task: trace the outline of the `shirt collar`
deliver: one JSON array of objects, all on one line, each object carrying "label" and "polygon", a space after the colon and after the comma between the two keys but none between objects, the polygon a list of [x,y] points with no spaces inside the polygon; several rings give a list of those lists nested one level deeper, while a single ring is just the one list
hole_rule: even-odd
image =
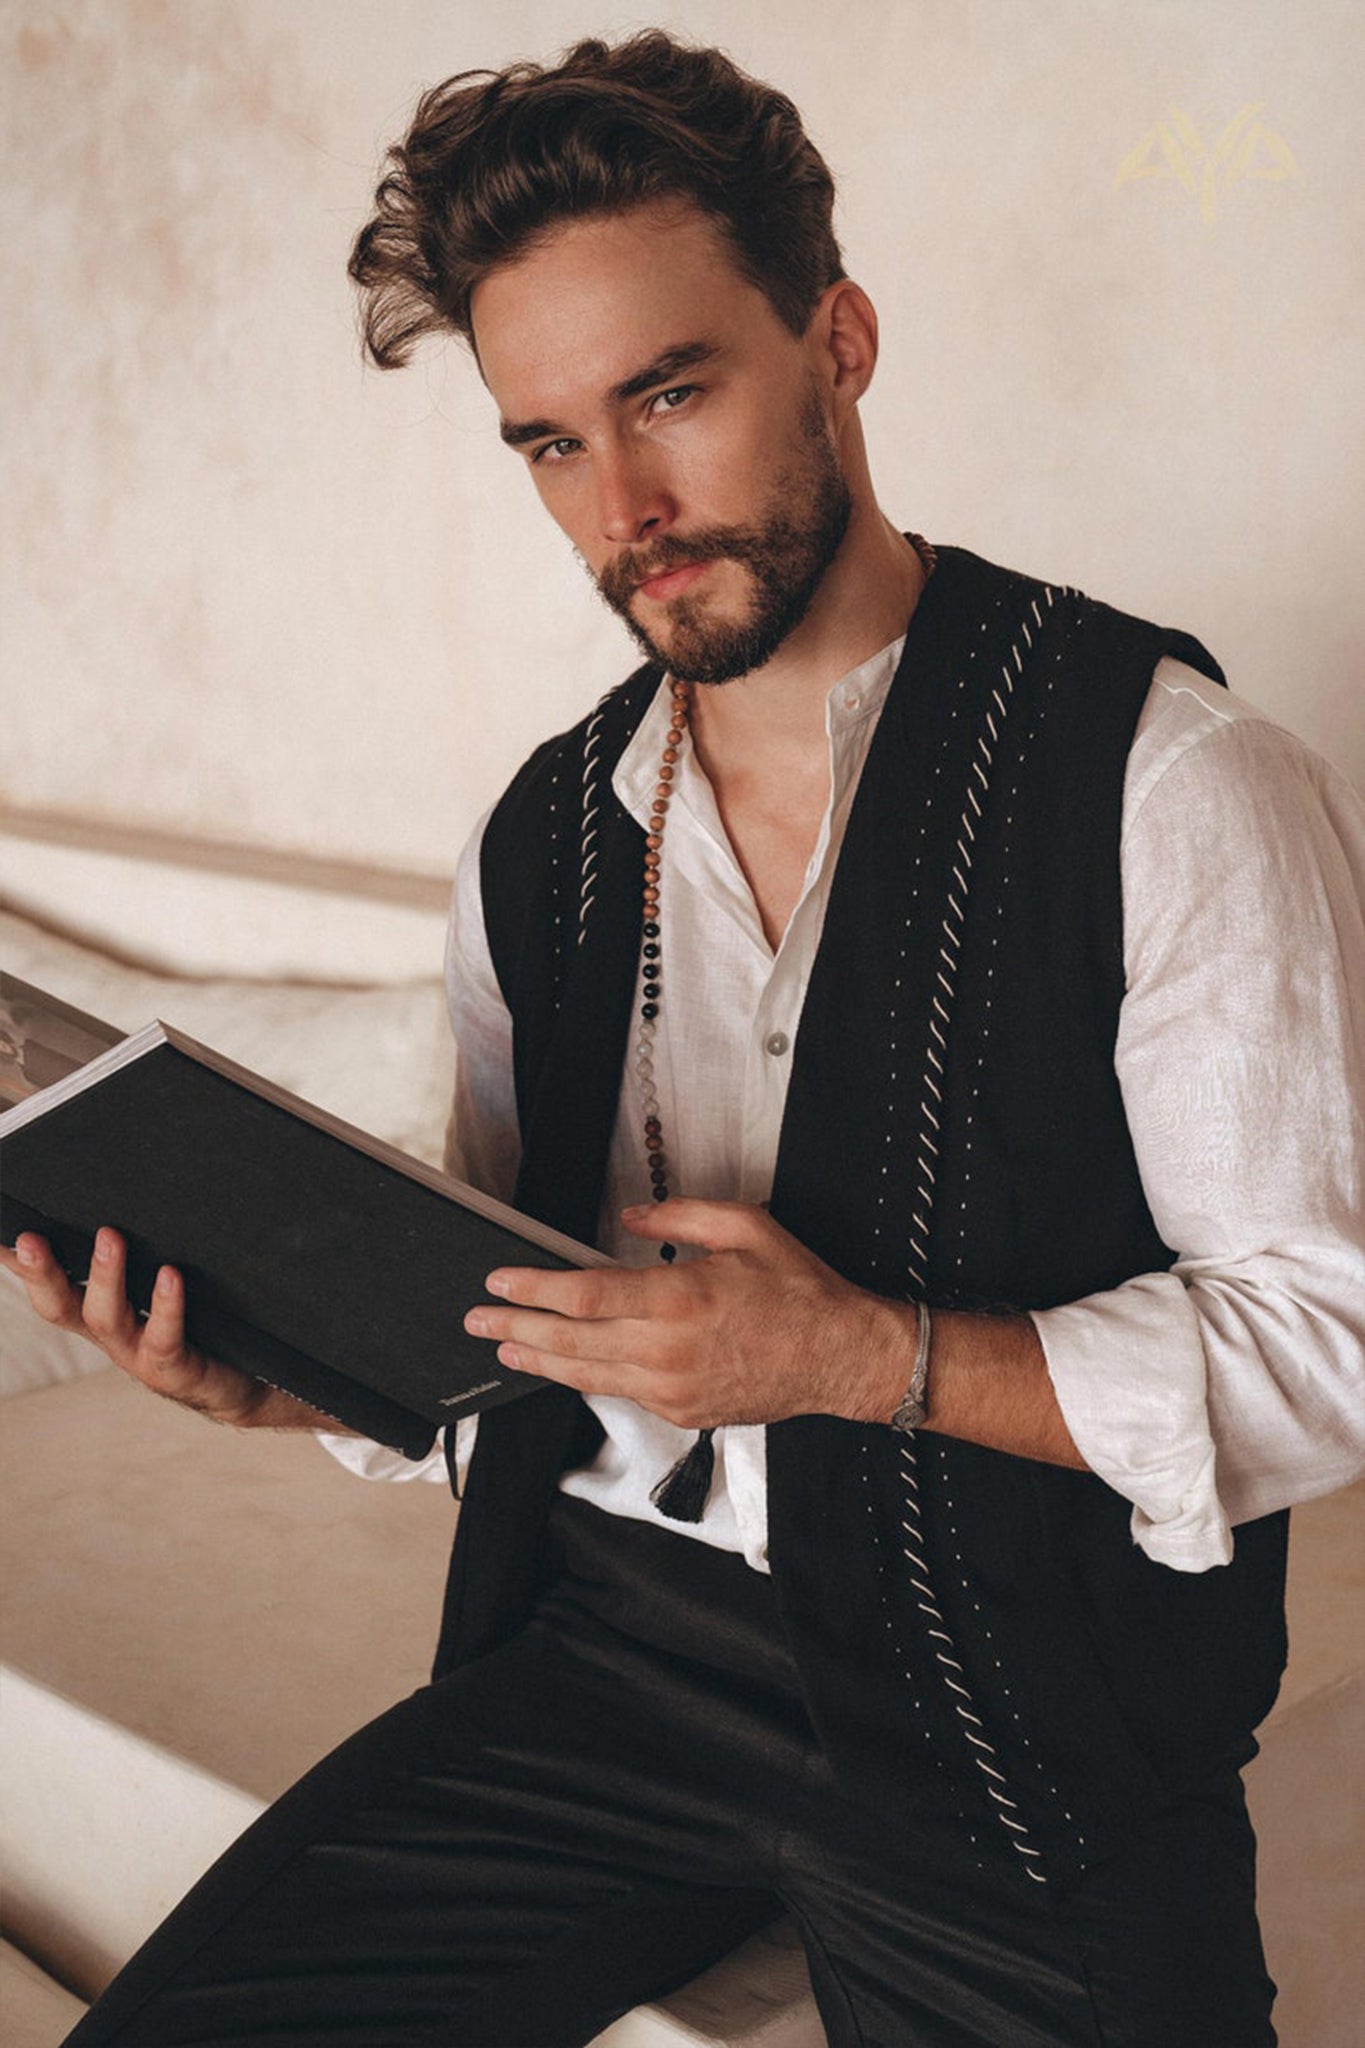
[{"label": "shirt collar", "polygon": [[[633,737],[621,755],[613,779],[613,789],[627,811],[642,825],[648,817],[670,719],[669,679],[663,677]],[[826,726],[832,745],[852,729],[880,715],[898,666],[905,640],[903,634],[833,683],[826,700]],[[690,751],[690,734],[684,742]]]}]

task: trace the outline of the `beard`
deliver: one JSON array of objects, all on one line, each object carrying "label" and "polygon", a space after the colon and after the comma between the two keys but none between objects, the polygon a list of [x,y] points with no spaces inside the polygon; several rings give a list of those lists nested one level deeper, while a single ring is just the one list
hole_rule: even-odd
[{"label": "beard", "polygon": [[[750,525],[711,526],[684,537],[666,534],[648,546],[618,557],[594,581],[601,597],[622,620],[646,656],[679,681],[714,685],[741,677],[764,665],[804,618],[843,540],[851,517],[852,500],[817,396],[812,392],[800,416],[801,440],[797,458],[780,473],[762,517]],[[749,570],[753,588],[747,616],[733,620],[715,616],[704,598],[685,594],[668,604],[669,641],[656,640],[629,608],[642,578],[717,558],[738,562]]]}]

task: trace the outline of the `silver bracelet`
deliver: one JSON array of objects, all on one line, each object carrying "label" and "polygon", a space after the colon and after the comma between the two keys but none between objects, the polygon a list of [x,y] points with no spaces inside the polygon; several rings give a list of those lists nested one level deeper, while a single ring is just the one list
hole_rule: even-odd
[{"label": "silver bracelet", "polygon": [[914,1363],[908,1388],[891,1419],[891,1427],[903,1433],[912,1433],[925,1422],[928,1413],[927,1388],[931,1333],[930,1311],[923,1300],[916,1302],[918,1322],[918,1340]]}]

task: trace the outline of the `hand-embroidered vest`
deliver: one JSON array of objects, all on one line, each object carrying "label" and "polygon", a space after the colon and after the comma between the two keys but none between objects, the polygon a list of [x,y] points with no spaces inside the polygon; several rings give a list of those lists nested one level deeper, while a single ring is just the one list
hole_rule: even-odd
[{"label": "hand-embroidered vest", "polygon": [[[771,1204],[774,1215],[839,1271],[875,1291],[975,1309],[1052,1307],[1171,1264],[1143,1196],[1112,1063],[1123,983],[1119,837],[1125,759],[1157,659],[1170,653],[1223,680],[1198,642],[947,547],[915,613],[854,801],[796,1043]],[[1129,1505],[1098,1479],[944,1439],[804,1416],[767,1429],[771,1572],[817,1728],[851,1792],[882,1809],[956,1814],[983,1851],[1010,1856],[1023,1879],[1064,1884],[1186,1783],[1249,1757],[1284,1664],[1285,1515],[1240,1527],[1230,1567],[1189,1576],[1150,1562],[1130,1540]],[[511,1014],[523,1157],[518,1204],[583,1239],[593,1237],[620,1083],[635,978],[641,833],[611,792],[611,772],[660,680],[646,667],[525,765],[491,818],[483,844],[483,901],[493,959]],[[516,1629],[541,1583],[543,1521],[561,1470],[591,1456],[601,1430],[577,1395],[554,1388],[483,1416],[460,1519],[437,1671],[480,1654]]]}]

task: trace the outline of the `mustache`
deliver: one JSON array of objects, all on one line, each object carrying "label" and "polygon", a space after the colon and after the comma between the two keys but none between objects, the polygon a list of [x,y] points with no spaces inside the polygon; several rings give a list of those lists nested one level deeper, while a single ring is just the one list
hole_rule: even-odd
[{"label": "mustache", "polygon": [[619,610],[625,608],[638,585],[652,577],[721,556],[743,553],[743,537],[737,530],[717,528],[685,538],[666,534],[648,548],[624,552],[599,573],[596,579],[599,590],[608,603]]}]

